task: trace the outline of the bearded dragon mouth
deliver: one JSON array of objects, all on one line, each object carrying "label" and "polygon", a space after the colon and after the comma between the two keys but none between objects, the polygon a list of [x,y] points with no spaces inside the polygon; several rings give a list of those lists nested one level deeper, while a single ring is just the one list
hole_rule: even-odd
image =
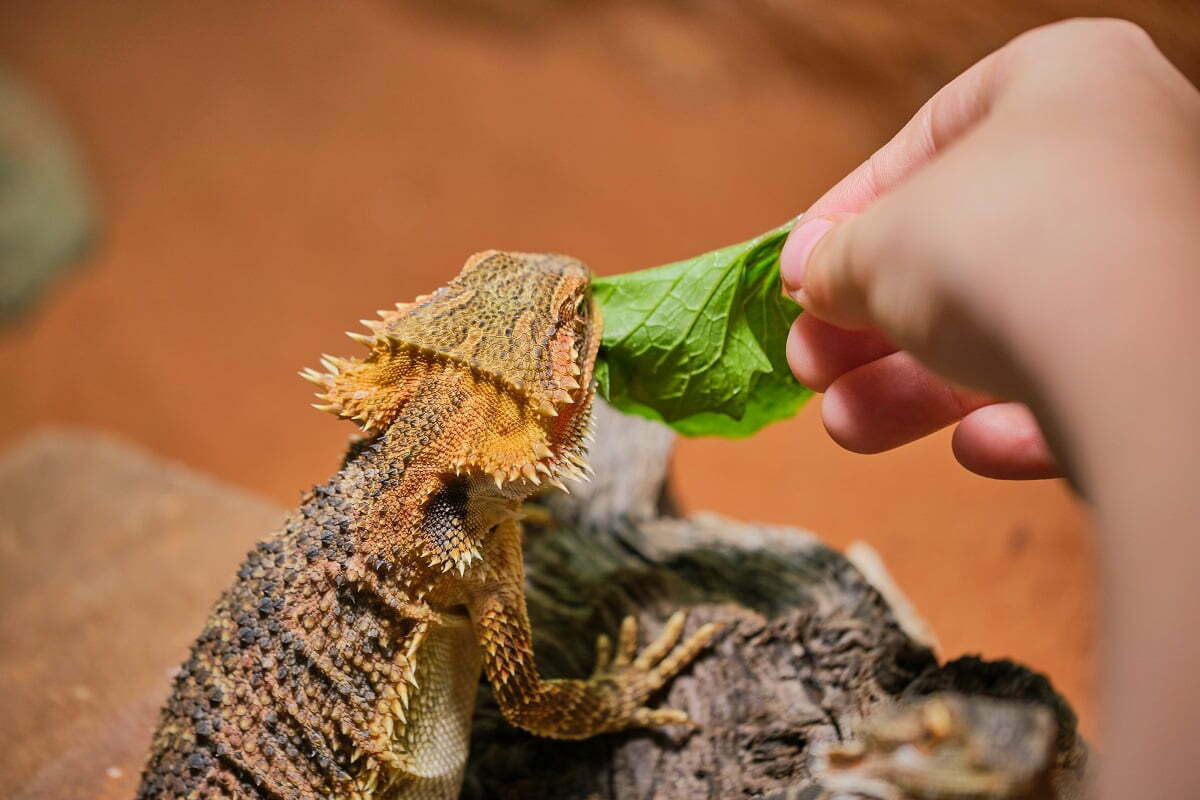
[{"label": "bearded dragon mouth", "polygon": [[557,473],[562,476],[583,479],[590,478],[592,471],[586,460],[586,452],[592,441],[592,405],[594,398],[593,372],[602,330],[602,318],[598,307],[589,293],[585,300],[590,312],[577,318],[575,337],[571,352],[573,365],[579,373],[578,387],[574,391],[572,402],[561,408],[551,422],[550,440],[557,443]]}]

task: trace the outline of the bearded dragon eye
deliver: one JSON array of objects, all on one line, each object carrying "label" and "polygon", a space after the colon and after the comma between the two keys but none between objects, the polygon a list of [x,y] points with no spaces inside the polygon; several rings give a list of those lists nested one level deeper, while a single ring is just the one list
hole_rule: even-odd
[{"label": "bearded dragon eye", "polygon": [[587,296],[581,294],[577,300],[575,309],[577,316],[586,316],[588,309]]}]

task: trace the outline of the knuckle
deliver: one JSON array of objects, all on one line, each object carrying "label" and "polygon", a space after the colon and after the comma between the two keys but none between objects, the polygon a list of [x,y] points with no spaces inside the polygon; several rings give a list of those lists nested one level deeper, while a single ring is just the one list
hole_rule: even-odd
[{"label": "knuckle", "polygon": [[1147,49],[1153,47],[1152,39],[1145,29],[1130,20],[1115,18],[1076,18],[1060,23],[1069,34],[1092,45],[1119,48]]},{"label": "knuckle", "polygon": [[1071,18],[1035,28],[1018,37],[1015,41],[1025,43],[1035,43],[1039,46],[1067,46],[1084,45],[1094,47],[1100,45],[1142,47],[1152,46],[1151,36],[1141,26],[1131,21],[1118,18]]},{"label": "knuckle", "polygon": [[1150,58],[1159,58],[1157,49],[1149,33],[1135,22],[1114,18],[1077,18],[1054,23],[1034,29],[1016,38],[1010,46],[1022,61],[1036,71],[1045,70],[1077,76],[1078,80],[1086,81],[1094,74],[1113,69],[1123,71]]}]

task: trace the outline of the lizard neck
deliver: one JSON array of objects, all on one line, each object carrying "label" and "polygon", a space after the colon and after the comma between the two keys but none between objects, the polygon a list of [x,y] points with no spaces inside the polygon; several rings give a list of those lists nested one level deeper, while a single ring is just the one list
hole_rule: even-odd
[{"label": "lizard neck", "polygon": [[495,526],[518,515],[521,503],[537,486],[523,477],[498,483],[493,473],[470,461],[473,453],[502,453],[511,446],[502,421],[488,409],[477,378],[448,365],[427,377],[383,433],[352,449],[330,492],[348,510],[356,547],[368,558],[411,566],[413,571],[434,576],[451,572],[461,575],[478,559],[485,539]]}]

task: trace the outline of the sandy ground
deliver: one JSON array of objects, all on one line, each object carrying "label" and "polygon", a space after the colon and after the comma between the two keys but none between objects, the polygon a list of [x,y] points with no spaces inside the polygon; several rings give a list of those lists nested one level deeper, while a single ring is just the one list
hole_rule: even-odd
[{"label": "sandy ground", "polygon": [[[605,274],[650,266],[748,237],[788,219],[871,151],[953,67],[995,42],[942,38],[954,58],[925,63],[916,83],[876,70],[839,80],[836,60],[819,70],[759,46],[757,28],[703,24],[658,5],[619,4],[564,14],[537,25],[459,19],[380,0],[100,3],[44,0],[4,4],[0,43],[6,63],[51,97],[74,130],[96,183],[106,224],[91,256],[25,324],[0,336],[0,442],[51,421],[103,428],[286,504],[335,467],[350,428],[309,408],[309,387],[294,374],[323,352],[352,353],[356,347],[341,335],[356,319],[445,282],[473,250],[492,248],[569,251]],[[1094,732],[1095,591],[1085,513],[1059,482],[996,483],[965,474],[952,460],[946,434],[874,458],[843,453],[823,434],[816,404],[749,441],[685,440],[677,450],[676,481],[686,507],[809,527],[838,547],[862,539],[874,545],[941,638],[947,657],[969,652],[1016,658],[1048,673]]]}]

